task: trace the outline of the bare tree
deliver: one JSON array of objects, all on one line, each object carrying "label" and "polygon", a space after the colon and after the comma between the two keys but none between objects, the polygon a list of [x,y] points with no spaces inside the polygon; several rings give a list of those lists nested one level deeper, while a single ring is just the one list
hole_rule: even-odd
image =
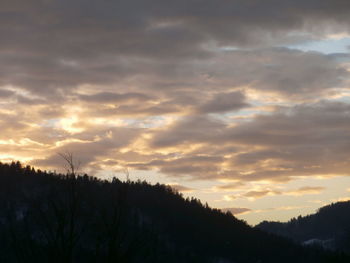
[{"label": "bare tree", "polygon": [[127,182],[131,181],[130,180],[129,176],[130,176],[129,170],[128,167],[125,167],[124,172],[126,176]]},{"label": "bare tree", "polygon": [[79,169],[80,163],[75,160],[72,152],[57,153],[65,162],[65,167],[67,170],[67,177],[59,184],[51,185],[42,192],[40,196],[30,195],[22,195],[23,206],[31,210],[22,220],[16,220],[16,212],[20,207],[14,203],[8,208],[7,217],[9,225],[10,240],[15,253],[14,255],[19,263],[32,262],[31,258],[40,257],[54,263],[73,263],[75,260],[75,251],[85,230],[87,229],[87,225],[82,216],[82,205],[83,198],[78,186],[78,181],[76,176]]},{"label": "bare tree", "polygon": [[66,163],[65,165],[68,175],[75,176],[76,176],[81,164],[81,162],[74,159],[73,153],[68,151],[64,152],[59,152],[58,155],[64,159]]},{"label": "bare tree", "polygon": [[[67,172],[67,174],[70,178],[70,187],[66,195],[66,202],[61,206],[62,210],[61,214],[63,213],[65,220],[61,222],[61,230],[64,230],[68,233],[62,237],[64,237],[64,251],[66,255],[65,262],[72,262],[73,258],[73,251],[78,242],[79,238],[82,233],[78,233],[83,230],[78,231],[78,221],[77,217],[81,209],[80,205],[82,200],[77,187],[77,182],[76,177],[78,173],[81,163],[79,160],[75,160],[74,156],[72,152],[67,151],[62,153],[57,154],[66,162],[65,165]],[[53,203],[52,207],[57,210],[54,203]],[[57,219],[60,219],[59,214],[56,214]]]}]

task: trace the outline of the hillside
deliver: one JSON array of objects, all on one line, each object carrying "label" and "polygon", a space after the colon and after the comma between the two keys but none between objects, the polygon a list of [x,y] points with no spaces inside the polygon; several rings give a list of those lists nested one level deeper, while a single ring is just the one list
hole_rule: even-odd
[{"label": "hillside", "polygon": [[344,255],[303,247],[283,238],[252,228],[229,213],[225,213],[202,204],[198,199],[185,199],[178,193],[164,185],[151,185],[145,182],[124,182],[114,179],[110,182],[87,176],[59,175],[36,170],[28,166],[23,168],[19,162],[10,164],[0,164],[0,262],[61,262],[146,262],[212,262],[253,263],[296,262],[300,263],[341,262],[349,262],[349,258]]},{"label": "hillside", "polygon": [[291,219],[288,223],[274,222],[263,222],[255,227],[259,229],[282,236],[290,238],[300,243],[309,244],[318,244],[331,250],[338,250],[350,252],[350,201],[345,202],[340,202],[325,206],[319,209],[317,213],[310,215]]}]

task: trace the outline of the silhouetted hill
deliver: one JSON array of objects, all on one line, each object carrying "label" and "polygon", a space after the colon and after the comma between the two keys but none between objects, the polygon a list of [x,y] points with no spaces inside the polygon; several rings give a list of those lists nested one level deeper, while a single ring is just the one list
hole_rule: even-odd
[{"label": "silhouetted hill", "polygon": [[198,199],[186,199],[169,187],[157,184],[153,186],[145,182],[124,182],[114,179],[110,182],[86,176],[61,175],[43,172],[29,167],[22,167],[20,163],[0,164],[0,262],[48,262],[52,263],[89,262],[177,262],[218,262],[253,263],[296,262],[300,263],[341,262],[350,262],[346,256],[317,249],[306,248],[280,237],[252,228],[229,213],[225,213],[202,204]]},{"label": "silhouetted hill", "polygon": [[255,227],[259,229],[282,236],[290,238],[300,243],[320,245],[333,250],[341,250],[350,253],[350,201],[345,202],[341,202],[330,204],[319,209],[317,213],[310,215],[291,219],[288,223],[272,222],[264,221]]}]

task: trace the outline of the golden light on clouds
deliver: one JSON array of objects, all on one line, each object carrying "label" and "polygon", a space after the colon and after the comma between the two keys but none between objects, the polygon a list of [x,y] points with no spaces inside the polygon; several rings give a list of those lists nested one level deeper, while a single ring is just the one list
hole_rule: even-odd
[{"label": "golden light on clouds", "polygon": [[[276,13],[286,18],[284,23],[271,25],[271,13],[253,14],[245,11],[245,1],[224,1],[220,10],[209,9],[205,12],[189,6],[186,14],[179,8],[168,9],[179,2],[158,1],[159,14],[147,8],[135,12],[130,6],[118,1],[110,3],[116,13],[108,17],[109,9],[101,2],[99,11],[88,6],[83,10],[75,6],[69,7],[70,12],[52,8],[54,0],[39,7],[39,2],[12,7],[18,17],[31,17],[26,23],[22,19],[3,20],[0,29],[13,32],[11,37],[0,43],[0,161],[19,160],[42,169],[58,170],[63,166],[56,152],[71,151],[82,163],[83,171],[102,176],[127,167],[131,174],[143,175],[149,181],[170,184],[186,195],[192,195],[223,209],[227,208],[254,223],[256,211],[262,211],[279,220],[281,211],[297,212],[299,206],[303,213],[314,211],[320,203],[310,201],[318,199],[322,204],[346,196],[350,182],[350,97],[349,20],[347,12],[335,4],[316,14],[301,1],[288,8],[289,2],[277,7]],[[232,10],[242,4],[242,14],[219,20],[221,10]],[[75,16],[85,10],[92,16]],[[162,11],[172,17],[168,20],[161,15]],[[325,20],[334,22],[325,27]],[[268,207],[267,202],[274,203],[274,207]],[[192,11],[194,19],[187,19]],[[308,201],[312,207],[303,207]]]}]

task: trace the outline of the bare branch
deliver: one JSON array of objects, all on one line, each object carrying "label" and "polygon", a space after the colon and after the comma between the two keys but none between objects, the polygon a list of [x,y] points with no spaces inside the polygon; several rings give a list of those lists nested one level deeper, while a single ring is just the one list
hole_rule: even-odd
[{"label": "bare branch", "polygon": [[75,176],[80,167],[81,163],[82,162],[74,160],[74,157],[72,152],[66,151],[68,152],[61,153],[63,152],[57,153],[66,163],[66,165],[67,173],[70,175]]},{"label": "bare branch", "polygon": [[124,172],[126,176],[127,182],[131,181],[130,180],[129,176],[130,174],[129,175],[129,170],[127,166],[124,170]]}]

